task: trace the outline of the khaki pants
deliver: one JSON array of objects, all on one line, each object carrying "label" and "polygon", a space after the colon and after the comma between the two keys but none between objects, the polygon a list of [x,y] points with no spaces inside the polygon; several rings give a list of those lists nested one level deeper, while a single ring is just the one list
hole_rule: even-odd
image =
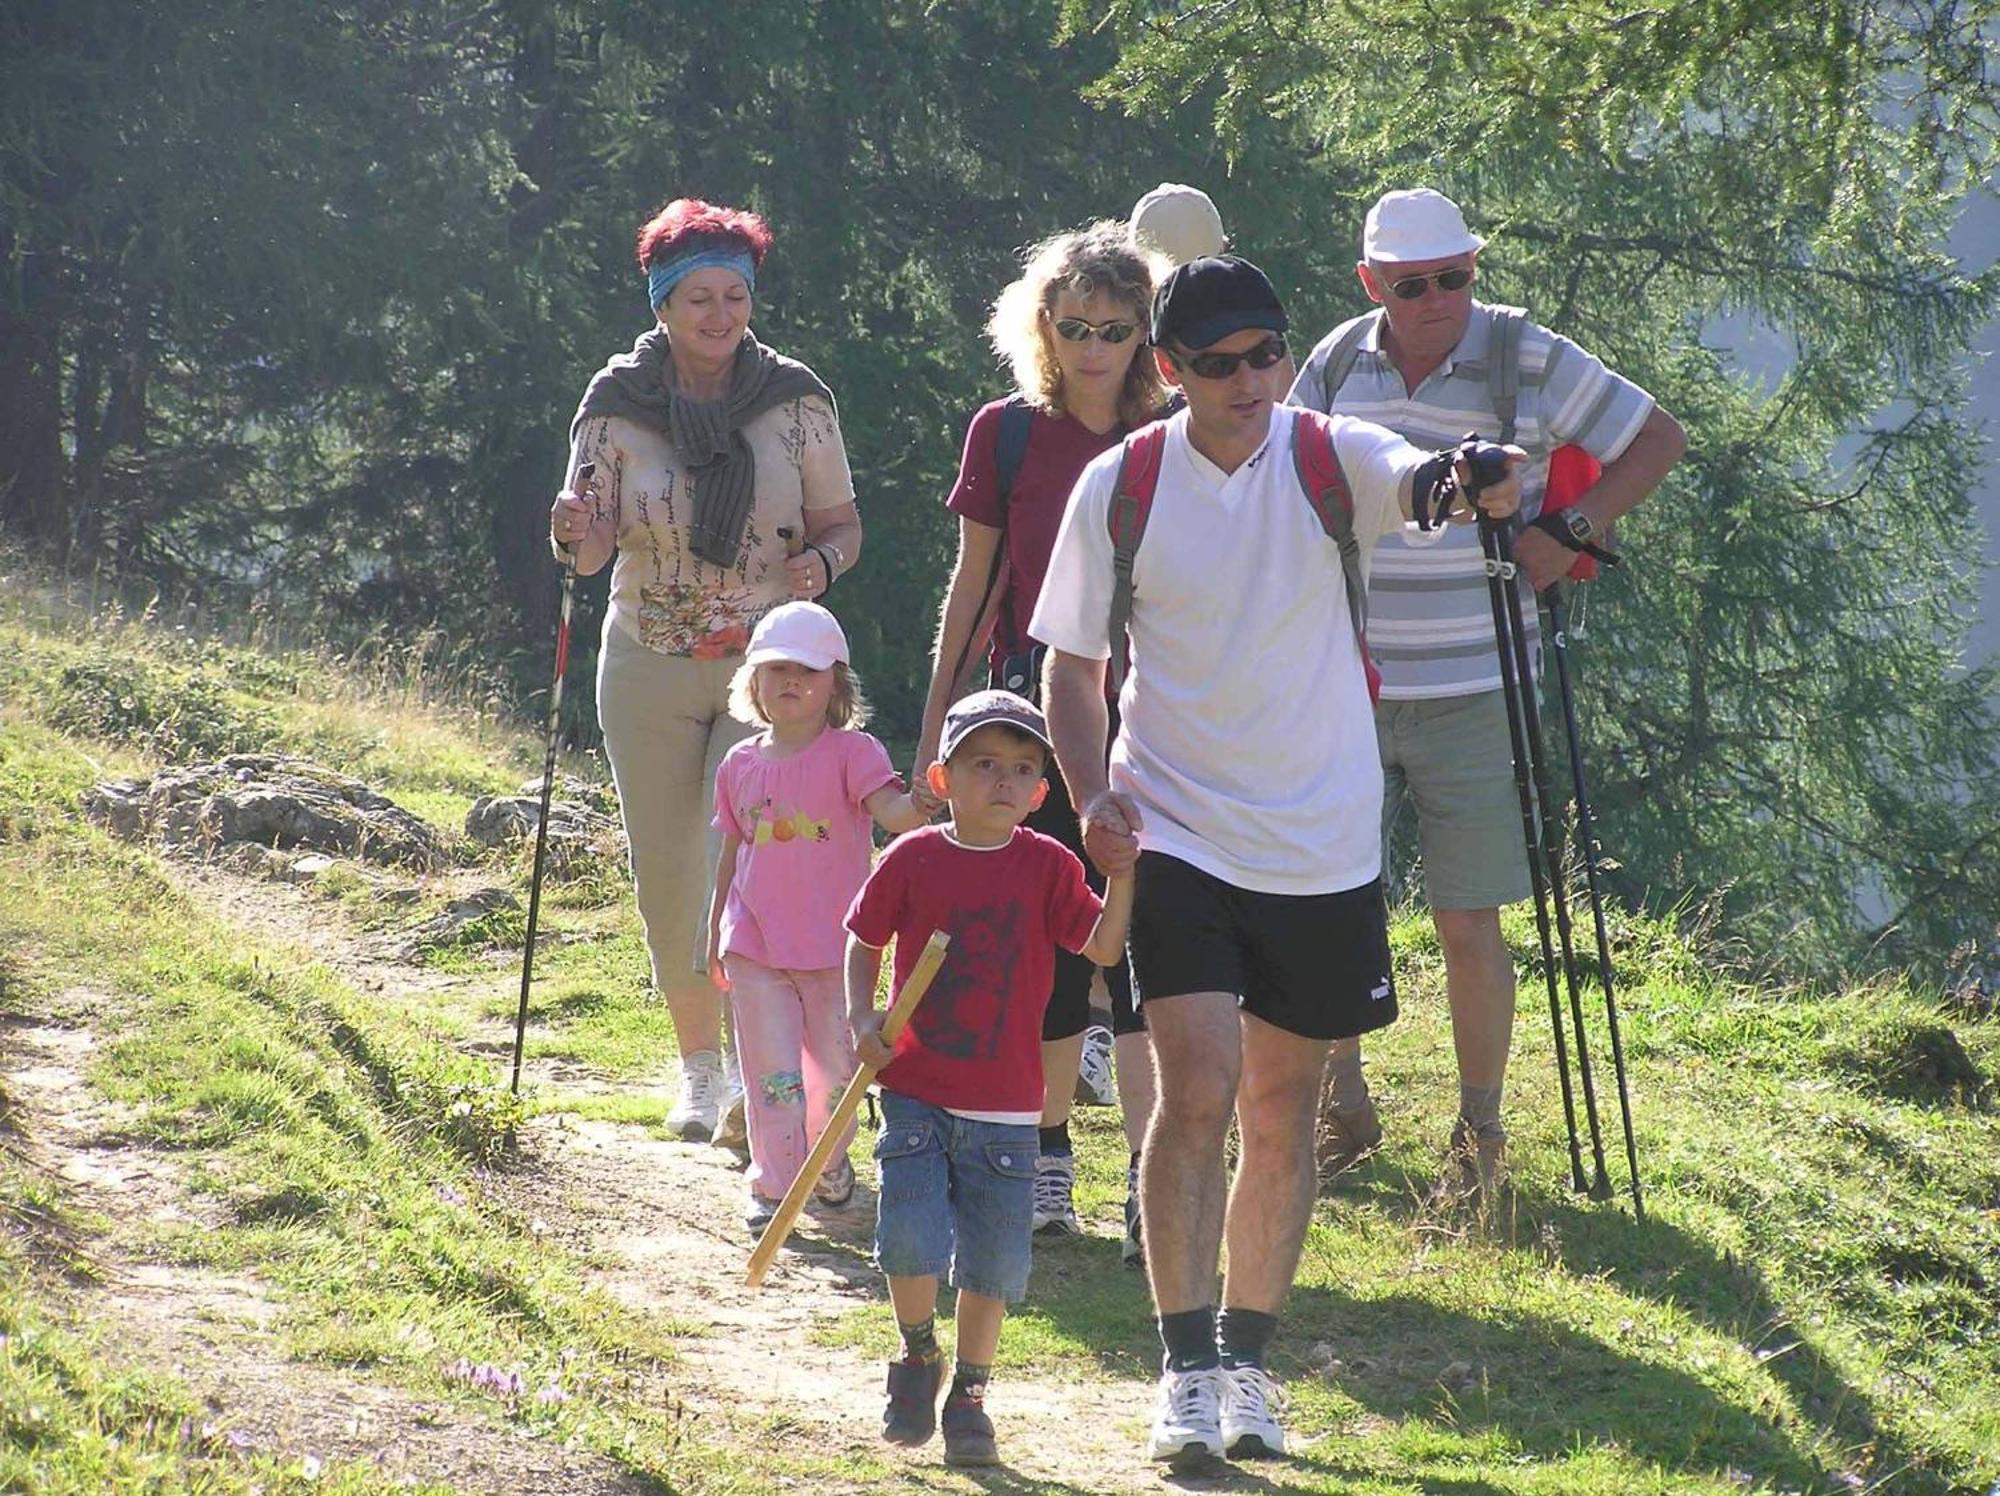
[{"label": "khaki pants", "polygon": [[617,624],[607,624],[599,661],[597,707],[623,815],[630,866],[656,987],[670,999],[690,990],[709,991],[706,969],[707,914],[720,838],[712,829],[714,779],[722,756],[753,729],[726,715],[729,683],[742,658],[699,660],[656,652],[634,641]]}]

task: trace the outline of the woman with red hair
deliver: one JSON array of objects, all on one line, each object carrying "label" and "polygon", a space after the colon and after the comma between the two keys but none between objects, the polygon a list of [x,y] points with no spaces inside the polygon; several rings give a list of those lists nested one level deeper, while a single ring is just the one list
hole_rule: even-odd
[{"label": "woman with red hair", "polygon": [[[706,976],[709,793],[720,759],[747,731],[728,714],[729,687],[754,626],[767,611],[791,599],[818,599],[859,556],[861,528],[833,396],[809,368],[768,348],[749,330],[756,276],[773,239],[757,214],[684,197],[669,203],[638,231],[637,255],[655,324],[592,378],[572,425],[568,480],[551,509],[551,539],[588,576],[615,559],[598,673],[599,715],[625,822],[631,868],[656,985],[669,1004],[681,1053],[682,1086],[668,1129],[685,1138],[709,1139],[727,1099],[721,1048],[721,1002]],[[574,480],[585,462],[596,470],[581,492]]]}]

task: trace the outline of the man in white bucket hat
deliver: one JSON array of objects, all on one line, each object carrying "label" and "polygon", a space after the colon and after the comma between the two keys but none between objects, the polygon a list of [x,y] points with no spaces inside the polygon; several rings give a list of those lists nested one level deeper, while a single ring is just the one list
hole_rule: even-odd
[{"label": "man in white bucket hat", "polygon": [[[1685,432],[1649,395],[1571,341],[1473,295],[1484,238],[1471,231],[1458,205],[1439,191],[1421,187],[1384,193],[1366,214],[1357,276],[1376,309],[1337,327],[1316,346],[1290,392],[1289,403],[1376,421],[1420,447],[1444,445],[1471,432],[1526,449],[1516,558],[1536,592],[1569,571],[1579,542],[1589,542],[1653,491],[1685,450]],[[1462,526],[1422,549],[1391,532],[1374,549],[1369,585],[1369,639],[1384,680],[1376,721],[1385,774],[1384,829],[1407,794],[1415,803],[1426,896],[1443,947],[1460,1080],[1460,1107],[1440,1188],[1454,1197],[1490,1194],[1505,1169],[1500,1101],[1514,1018],[1516,974],[1500,931],[1499,906],[1528,897],[1530,889],[1483,555],[1476,531]],[[1381,1127],[1363,1077],[1358,1039],[1331,1047],[1326,1167],[1356,1164],[1381,1142]],[[1602,463],[1601,475],[1559,522],[1540,514],[1551,452],[1572,443]],[[1488,352],[1512,342],[1518,379],[1511,432],[1496,407]],[[1539,635],[1533,593],[1523,592],[1521,614],[1532,649]]]}]

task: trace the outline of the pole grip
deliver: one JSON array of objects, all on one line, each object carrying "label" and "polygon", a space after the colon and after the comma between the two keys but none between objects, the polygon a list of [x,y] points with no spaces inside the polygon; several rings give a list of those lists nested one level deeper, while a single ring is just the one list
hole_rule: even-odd
[{"label": "pole grip", "polygon": [[[747,1285],[759,1288],[774,1258],[789,1236],[811,1190],[825,1168],[841,1135],[858,1111],[863,1097],[878,1071],[876,1066],[863,1065],[856,1073],[752,1253],[746,1271]],[[884,1042],[893,1046],[931,984],[946,955],[951,938],[942,930],[933,933],[884,1021],[880,1034]]]}]

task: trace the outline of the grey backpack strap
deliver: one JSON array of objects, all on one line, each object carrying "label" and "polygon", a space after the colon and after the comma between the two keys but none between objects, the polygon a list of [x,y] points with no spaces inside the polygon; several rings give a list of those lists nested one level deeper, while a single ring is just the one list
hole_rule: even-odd
[{"label": "grey backpack strap", "polygon": [[1383,313],[1379,310],[1355,320],[1332,347],[1321,373],[1326,409],[1330,412],[1340,391],[1358,359],[1361,345],[1379,323]]},{"label": "grey backpack strap", "polygon": [[1122,689],[1127,671],[1127,641],[1134,596],[1133,566],[1146,529],[1161,470],[1167,431],[1165,422],[1156,422],[1125,438],[1118,475],[1107,520],[1113,551],[1113,591],[1108,614],[1109,671],[1114,688]]},{"label": "grey backpack strap", "polygon": [[1527,316],[1523,309],[1509,306],[1488,306],[1491,322],[1486,360],[1488,392],[1499,424],[1498,442],[1509,445],[1515,440],[1520,379],[1519,370],[1520,349]]}]

